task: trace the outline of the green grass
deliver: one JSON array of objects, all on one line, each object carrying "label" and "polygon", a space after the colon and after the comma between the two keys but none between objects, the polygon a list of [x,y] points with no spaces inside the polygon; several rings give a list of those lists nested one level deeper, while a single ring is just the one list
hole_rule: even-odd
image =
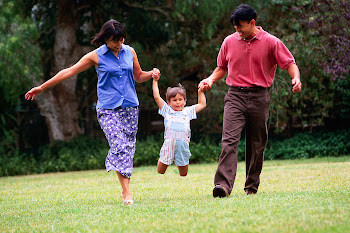
[{"label": "green grass", "polygon": [[0,232],[328,232],[350,232],[350,156],[346,157],[281,161],[265,161],[258,194],[253,196],[245,196],[243,189],[245,172],[244,163],[240,163],[233,192],[229,198],[217,199],[212,198],[213,178],[218,164],[190,165],[188,177],[180,177],[175,166],[169,167],[165,175],[156,174],[156,167],[145,167],[135,168],[131,183],[131,189],[136,203],[132,206],[122,206],[119,196],[121,189],[115,173],[107,173],[103,170],[60,173],[14,177],[0,178]]}]

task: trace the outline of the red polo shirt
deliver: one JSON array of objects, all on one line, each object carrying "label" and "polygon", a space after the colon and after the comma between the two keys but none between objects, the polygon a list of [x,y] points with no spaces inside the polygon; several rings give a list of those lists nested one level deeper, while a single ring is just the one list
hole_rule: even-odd
[{"label": "red polo shirt", "polygon": [[272,83],[274,79],[277,63],[283,70],[288,68],[291,64],[295,63],[294,57],[283,43],[276,37],[264,31],[261,27],[256,27],[260,29],[258,33],[252,40],[248,41],[242,40],[237,32],[226,37],[221,47],[217,60],[217,66],[228,70],[228,75],[226,81],[227,85],[231,86],[248,87],[256,86],[269,87]]}]

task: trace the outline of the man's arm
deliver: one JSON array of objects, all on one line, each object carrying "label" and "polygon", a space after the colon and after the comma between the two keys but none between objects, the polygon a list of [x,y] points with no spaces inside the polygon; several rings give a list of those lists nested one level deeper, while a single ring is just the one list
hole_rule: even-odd
[{"label": "man's arm", "polygon": [[216,67],[216,68],[209,77],[201,81],[198,87],[204,91],[206,91],[212,88],[213,83],[223,78],[227,72],[227,69],[224,69],[220,67]]},{"label": "man's arm", "polygon": [[288,67],[288,72],[290,76],[292,79],[291,83],[293,86],[292,90],[294,94],[295,93],[300,92],[302,84],[300,80],[300,72],[298,66],[295,64],[293,64]]}]

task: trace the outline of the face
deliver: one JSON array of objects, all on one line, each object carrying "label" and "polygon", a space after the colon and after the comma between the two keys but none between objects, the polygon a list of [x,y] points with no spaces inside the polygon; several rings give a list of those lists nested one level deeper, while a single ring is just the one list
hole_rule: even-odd
[{"label": "face", "polygon": [[249,21],[251,22],[243,21],[238,21],[240,22],[240,26],[237,26],[239,25],[234,26],[236,30],[239,34],[242,40],[246,39],[250,39],[250,38],[253,34],[254,27],[253,20]]},{"label": "face", "polygon": [[122,43],[124,42],[124,38],[123,38],[120,40],[113,39],[113,36],[111,36],[106,42],[107,47],[110,49],[114,52],[118,52],[120,48]]},{"label": "face", "polygon": [[175,111],[182,111],[186,103],[186,100],[182,95],[178,94],[174,97],[171,97],[169,102],[168,103],[169,106]]}]

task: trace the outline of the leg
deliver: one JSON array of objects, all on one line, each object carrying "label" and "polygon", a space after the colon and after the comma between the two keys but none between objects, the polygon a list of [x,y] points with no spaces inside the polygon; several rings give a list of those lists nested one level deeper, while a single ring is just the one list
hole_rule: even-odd
[{"label": "leg", "polygon": [[163,174],[166,172],[168,166],[172,164],[174,158],[175,140],[171,139],[165,139],[161,149],[160,152],[160,157],[157,164],[157,169],[158,173]]},{"label": "leg", "polygon": [[166,172],[168,165],[164,164],[158,160],[157,167],[157,169],[158,173],[163,174]]},{"label": "leg", "polygon": [[[130,176],[132,175],[133,167],[133,159],[135,150],[138,116],[138,108],[128,108],[126,109],[109,110],[105,109],[97,109],[98,120],[109,143],[110,147],[105,163],[107,171],[114,170],[117,172],[118,178],[123,189],[121,194],[124,204],[132,204],[132,197],[129,188]],[[126,125],[125,122],[129,122]]]},{"label": "leg", "polygon": [[251,93],[253,100],[249,106],[248,111],[248,121],[246,127],[246,177],[245,190],[247,195],[254,194],[258,191],[258,189],[260,182],[260,175],[262,170],[264,155],[264,151],[267,143],[268,135],[267,121],[268,121],[269,104],[270,100],[268,90],[260,92]]},{"label": "leg", "polygon": [[178,166],[178,168],[180,176],[187,176],[188,170],[188,165],[184,166]]},{"label": "leg", "polygon": [[130,178],[128,178],[124,176],[118,172],[116,172],[118,176],[119,180],[120,183],[122,187],[122,191],[121,195],[124,204],[132,204],[132,196],[129,188]]},{"label": "leg", "polygon": [[107,172],[114,170],[119,172],[124,176],[128,178],[132,175],[133,169],[133,159],[135,151],[138,117],[138,108],[127,108],[125,109],[117,109],[113,110],[103,109],[97,109],[97,114],[98,120],[103,131],[109,144],[110,148],[105,163],[106,168]]},{"label": "leg", "polygon": [[189,158],[190,160],[191,154],[189,148],[189,142],[188,142],[181,140],[176,140],[174,156],[175,164],[178,168],[180,176],[186,176],[188,172]]},{"label": "leg", "polygon": [[[225,103],[223,121],[222,146],[222,150],[220,155],[218,164],[218,168],[216,172],[214,180],[214,184],[223,188],[228,195],[230,195],[234,184],[237,168],[238,145],[243,127],[244,127],[246,119],[245,112],[246,93],[236,92],[230,89],[225,97]],[[214,197],[215,195],[214,191],[213,193]]]}]

